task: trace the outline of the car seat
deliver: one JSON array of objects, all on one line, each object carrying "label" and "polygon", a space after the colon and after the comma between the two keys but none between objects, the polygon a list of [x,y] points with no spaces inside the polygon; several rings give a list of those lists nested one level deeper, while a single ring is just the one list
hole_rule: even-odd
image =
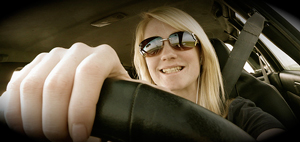
[{"label": "car seat", "polygon": [[[264,111],[272,115],[280,121],[287,129],[291,129],[300,123],[299,122],[293,112],[290,108],[277,89],[273,86],[257,79],[253,76],[245,71],[242,72],[235,86],[232,91],[228,96],[229,99],[234,98],[238,96],[248,99],[254,102],[256,106],[260,108]],[[215,50],[219,61],[221,72],[229,56],[230,51],[227,47],[221,40],[217,39],[210,39],[210,40]]]}]

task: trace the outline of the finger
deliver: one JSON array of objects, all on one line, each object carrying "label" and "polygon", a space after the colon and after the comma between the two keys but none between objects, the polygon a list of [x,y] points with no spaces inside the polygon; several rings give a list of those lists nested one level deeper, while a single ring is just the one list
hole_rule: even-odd
[{"label": "finger", "polygon": [[40,63],[36,65],[24,79],[21,84],[20,87],[21,112],[22,117],[22,121],[24,130],[27,135],[36,139],[45,139],[42,128],[42,97],[43,85],[47,76],[60,60],[61,58],[64,54],[66,50],[67,49],[59,48],[54,48],[43,59]]},{"label": "finger", "polygon": [[43,118],[42,116],[43,122],[43,131],[47,138],[53,141],[59,141],[63,140],[64,141],[70,139],[67,120],[68,116],[68,110],[71,92],[72,92],[74,78],[76,69],[80,62],[94,50],[83,43],[76,43],[70,48],[63,58],[51,72],[47,78],[44,85],[43,96]]},{"label": "finger", "polygon": [[87,141],[88,142],[102,142],[100,138],[96,137],[90,136]]},{"label": "finger", "polygon": [[6,92],[8,99],[7,97],[7,102],[6,107],[4,111],[4,115],[7,125],[13,130],[22,133],[24,133],[22,122],[21,114],[20,101],[20,86],[21,82],[31,70],[34,66],[38,64],[44,57],[47,54],[45,53],[41,53],[30,63],[25,66],[20,72],[18,76],[14,78],[8,83]]},{"label": "finger", "polygon": [[6,121],[4,116],[4,112],[7,105],[8,99],[9,96],[8,96],[7,92],[4,92],[0,97],[0,123],[5,124],[6,124]]},{"label": "finger", "polygon": [[[78,67],[76,73],[72,93],[70,102],[69,107],[69,129],[71,133],[72,139],[75,141],[86,141],[91,132],[93,123],[94,121],[96,106],[101,88],[104,81],[109,75],[112,71],[115,65],[122,66],[114,50],[110,47],[106,45],[103,45],[96,48],[97,52],[95,52],[82,61]],[[126,72],[124,69],[122,73]],[[119,73],[120,71],[114,71]]]}]

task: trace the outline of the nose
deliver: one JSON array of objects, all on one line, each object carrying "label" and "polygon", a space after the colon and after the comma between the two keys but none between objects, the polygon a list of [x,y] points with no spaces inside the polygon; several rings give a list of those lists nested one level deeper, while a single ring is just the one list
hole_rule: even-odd
[{"label": "nose", "polygon": [[178,58],[177,57],[177,55],[175,49],[171,47],[169,42],[167,41],[169,40],[165,40],[163,41],[164,43],[163,48],[160,55],[161,55],[161,60],[164,61],[174,59]]}]

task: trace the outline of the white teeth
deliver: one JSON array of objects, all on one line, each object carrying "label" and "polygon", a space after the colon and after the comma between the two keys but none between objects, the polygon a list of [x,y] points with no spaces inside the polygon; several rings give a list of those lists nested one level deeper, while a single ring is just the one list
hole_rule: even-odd
[{"label": "white teeth", "polygon": [[162,69],[162,72],[165,73],[172,73],[177,72],[183,69],[183,67],[173,67],[175,68]]}]

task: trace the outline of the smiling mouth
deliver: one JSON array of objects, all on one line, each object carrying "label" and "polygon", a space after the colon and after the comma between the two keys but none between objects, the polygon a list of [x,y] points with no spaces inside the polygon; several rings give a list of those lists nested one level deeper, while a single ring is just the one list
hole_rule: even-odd
[{"label": "smiling mouth", "polygon": [[159,70],[163,73],[169,74],[167,73],[173,73],[181,71],[184,67],[180,66],[171,68],[163,69]]}]

